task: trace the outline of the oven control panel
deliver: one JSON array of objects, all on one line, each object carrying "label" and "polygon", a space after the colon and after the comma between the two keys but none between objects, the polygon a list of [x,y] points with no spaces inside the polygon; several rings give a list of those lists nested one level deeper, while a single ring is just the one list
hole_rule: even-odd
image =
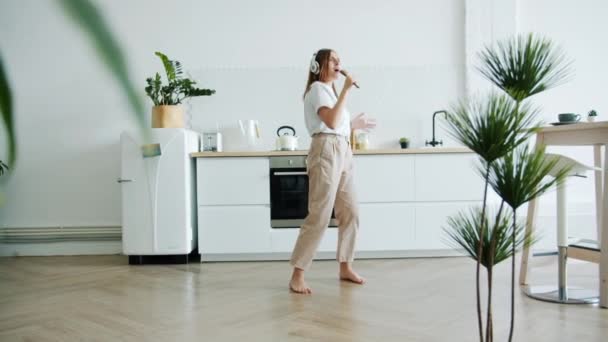
[{"label": "oven control panel", "polygon": [[306,156],[277,156],[275,157],[270,157],[270,169],[297,168],[306,168]]}]

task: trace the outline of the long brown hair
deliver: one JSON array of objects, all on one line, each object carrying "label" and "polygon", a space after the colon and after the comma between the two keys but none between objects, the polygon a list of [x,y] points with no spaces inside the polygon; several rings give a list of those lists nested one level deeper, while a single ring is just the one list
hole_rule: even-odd
[{"label": "long brown hair", "polygon": [[[304,98],[310,89],[311,85],[317,81],[321,81],[326,79],[329,71],[327,67],[333,50],[331,49],[320,49],[315,55],[315,60],[319,65],[319,74],[314,74],[310,69],[310,64],[308,70],[308,77],[303,97]],[[334,85],[332,83],[332,87],[337,97],[337,93]]]}]

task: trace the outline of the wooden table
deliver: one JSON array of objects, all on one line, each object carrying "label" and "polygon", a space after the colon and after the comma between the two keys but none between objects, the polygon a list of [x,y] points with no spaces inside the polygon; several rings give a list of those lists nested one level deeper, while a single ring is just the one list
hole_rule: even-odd
[{"label": "wooden table", "polygon": [[[595,167],[601,167],[602,146],[604,146],[604,161],[603,170],[608,171],[608,134],[608,121],[591,123],[580,123],[567,125],[543,127],[537,134],[536,148],[543,146],[593,146],[594,152],[594,163]],[[595,181],[596,217],[598,239],[600,243],[599,282],[600,306],[608,309],[608,172],[594,171]],[[521,259],[520,278],[520,285],[527,285],[529,248],[524,248]],[[536,199],[529,202],[526,229],[526,233],[532,231],[536,218]]]}]

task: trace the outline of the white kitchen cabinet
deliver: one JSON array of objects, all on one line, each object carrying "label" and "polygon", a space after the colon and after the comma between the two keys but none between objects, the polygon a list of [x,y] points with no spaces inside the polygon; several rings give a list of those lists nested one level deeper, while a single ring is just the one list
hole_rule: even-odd
[{"label": "white kitchen cabinet", "polygon": [[197,158],[197,198],[199,206],[208,205],[251,205],[270,204],[269,185],[269,161],[267,157],[262,157],[258,158],[254,157],[242,158]]},{"label": "white kitchen cabinet", "polygon": [[[414,245],[415,217],[415,209],[413,204],[393,203],[360,204],[360,227],[357,240],[356,251],[374,251],[401,250],[410,248]],[[272,229],[271,234],[271,240],[272,252],[292,252],[300,229]],[[319,247],[318,252],[336,252],[337,245],[338,228],[327,228]]]},{"label": "white kitchen cabinet", "polygon": [[208,253],[266,253],[270,251],[270,208],[266,205],[260,205],[258,206],[203,206],[198,208],[198,239],[199,251],[202,256]]},{"label": "white kitchen cabinet", "polygon": [[476,170],[477,160],[474,154],[432,154],[424,155],[416,155],[415,171],[416,187],[415,198],[417,202],[436,201],[474,201],[483,199],[483,180]]},{"label": "white kitchen cabinet", "polygon": [[455,215],[460,211],[469,209],[480,204],[476,202],[471,202],[451,203],[420,203],[416,204],[415,247],[414,249],[424,250],[425,249],[440,250],[453,249],[453,246],[447,241],[451,241],[443,228],[448,228],[448,217]]},{"label": "white kitchen cabinet", "polygon": [[360,227],[357,242],[357,251],[373,251],[402,250],[411,248],[415,243],[415,209],[413,204],[405,203],[375,203],[371,204],[360,204]]},{"label": "white kitchen cabinet", "polygon": [[[366,257],[428,256],[449,254],[453,248],[445,243],[446,235],[443,231],[449,216],[482,201],[483,181],[476,171],[475,156],[469,153],[448,153],[414,154],[354,155],[355,183],[360,211],[360,226],[356,250]],[[199,248],[204,260],[288,260],[300,232],[297,228],[274,229],[270,225],[270,178],[268,157],[226,157],[197,158],[197,183]],[[337,247],[338,228],[327,228],[316,254],[317,259],[334,258]]]},{"label": "white kitchen cabinet", "polygon": [[405,202],[414,200],[416,179],[414,173],[415,155],[356,155],[354,161],[355,185],[359,202],[363,203],[384,202]]},{"label": "white kitchen cabinet", "polygon": [[271,247],[271,251],[277,253],[281,253],[292,252],[296,240],[299,233],[299,229],[293,228],[283,228],[279,229],[273,229],[270,231]]},{"label": "white kitchen cabinet", "polygon": [[[272,252],[281,253],[290,253],[292,252],[299,233],[299,229],[289,228],[283,228],[279,229],[272,229],[270,233],[271,239],[271,248]],[[327,252],[336,251],[337,247],[337,228],[333,227],[331,228],[327,228],[318,248],[318,252]]]}]

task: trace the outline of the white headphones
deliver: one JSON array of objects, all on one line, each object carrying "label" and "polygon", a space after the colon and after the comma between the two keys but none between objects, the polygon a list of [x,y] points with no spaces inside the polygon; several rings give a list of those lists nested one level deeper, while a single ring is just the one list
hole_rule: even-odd
[{"label": "white headphones", "polygon": [[317,53],[314,53],[312,57],[312,59],[310,63],[310,72],[311,72],[316,75],[318,75],[320,71],[320,67],[318,62],[316,61],[316,57]]}]

